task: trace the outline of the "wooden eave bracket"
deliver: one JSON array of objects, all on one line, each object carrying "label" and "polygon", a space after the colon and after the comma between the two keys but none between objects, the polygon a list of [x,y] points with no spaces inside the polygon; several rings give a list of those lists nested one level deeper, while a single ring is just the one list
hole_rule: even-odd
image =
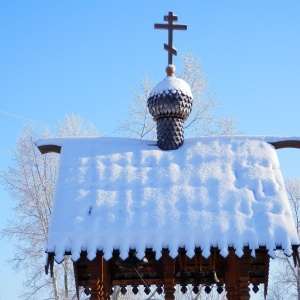
[{"label": "wooden eave bracket", "polygon": [[272,145],[273,145],[276,150],[278,149],[287,148],[295,148],[300,149],[300,140],[282,140],[284,141],[270,142],[268,143]]},{"label": "wooden eave bracket", "polygon": [[60,154],[61,150],[61,146],[55,145],[44,145],[40,146],[37,146],[39,150],[42,154],[52,153],[56,153]]}]

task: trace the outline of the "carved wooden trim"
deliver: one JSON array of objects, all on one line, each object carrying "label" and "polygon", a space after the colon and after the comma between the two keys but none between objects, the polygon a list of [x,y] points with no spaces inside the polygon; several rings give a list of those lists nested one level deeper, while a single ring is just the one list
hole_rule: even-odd
[{"label": "carved wooden trim", "polygon": [[110,279],[109,265],[107,261],[103,258],[103,254],[101,253],[100,252],[97,256],[99,257],[99,270],[97,283],[98,295],[98,300],[106,300],[110,299],[109,295],[110,295],[111,286]]},{"label": "carved wooden trim", "polygon": [[[256,288],[260,283],[265,284],[265,292],[267,291],[268,271],[270,259],[266,247],[261,247],[255,251],[255,256],[251,257],[251,251],[248,247],[244,247],[244,256],[240,257],[236,256],[235,249],[230,248],[228,256],[224,258],[220,255],[220,251],[216,248],[212,248],[210,257],[206,258],[201,255],[201,249],[196,249],[195,256],[191,258],[187,257],[185,249],[179,249],[179,255],[174,259],[170,257],[168,249],[163,249],[161,259],[156,260],[154,251],[148,249],[145,254],[149,262],[139,268],[139,277],[134,267],[120,265],[119,250],[114,250],[112,258],[108,261],[104,260],[102,252],[97,253],[97,257],[91,261],[87,260],[87,252],[82,252],[79,260],[74,263],[74,269],[77,286],[91,287],[91,299],[104,300],[108,300],[112,290],[112,286],[118,285],[123,286],[129,285],[133,287],[139,285],[163,285],[167,300],[174,300],[175,285],[179,284],[184,287],[186,275],[187,281],[193,284],[196,277],[201,270],[201,280],[194,286],[203,285],[210,286],[209,272],[214,269],[217,272],[218,288],[226,288],[228,300],[250,300],[249,283],[251,282]],[[294,246],[292,250],[297,251],[297,246]]]}]

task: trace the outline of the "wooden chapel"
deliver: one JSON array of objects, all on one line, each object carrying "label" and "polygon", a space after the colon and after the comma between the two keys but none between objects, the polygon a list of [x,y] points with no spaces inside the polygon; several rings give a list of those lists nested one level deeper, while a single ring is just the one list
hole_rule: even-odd
[{"label": "wooden chapel", "polygon": [[268,284],[269,262],[275,251],[281,249],[287,255],[293,257],[295,265],[299,263],[298,250],[299,242],[275,150],[288,147],[300,148],[300,138],[248,136],[220,136],[183,139],[183,123],[190,113],[193,98],[188,84],[174,75],[175,69],[172,63],[172,55],[176,55],[172,40],[172,30],[185,30],[187,25],[175,25],[177,17],[171,12],[163,18],[168,24],[155,24],[155,28],[169,30],[169,42],[163,46],[168,52],[167,77],[154,88],[148,99],[148,108],[157,123],[158,142],[121,138],[65,138],[45,139],[35,142],[42,154],[53,152],[60,153],[60,165],[46,248],[47,256],[46,272],[53,274],[54,261],[61,264],[66,254],[72,257],[77,288],[82,287],[90,299],[108,300],[116,286],[120,286],[120,292],[125,295],[129,288],[135,295],[142,289],[147,296],[163,295],[168,300],[173,300],[176,287],[184,295],[190,286],[196,296],[202,288],[208,294],[215,288],[219,294],[225,291],[228,300],[250,300],[249,284],[256,293],[260,284],[264,284],[264,292],[266,297]]},{"label": "wooden chapel", "polygon": [[[155,286],[158,294],[165,293],[165,299],[174,299],[175,286],[178,284],[182,293],[186,292],[187,285],[192,285],[195,296],[202,286],[208,294],[213,287],[220,293],[226,289],[228,300],[249,300],[249,285],[252,284],[254,292],[257,292],[260,284],[264,284],[264,293],[267,294],[270,250],[278,249],[287,250],[279,238],[271,249],[267,247],[268,239],[264,245],[261,241],[255,249],[249,244],[244,246],[241,253],[237,253],[237,247],[233,244],[228,246],[228,253],[216,245],[208,248],[194,246],[194,256],[188,255],[186,247],[178,247],[171,256],[169,247],[161,247],[161,256],[157,259],[155,249],[146,247],[143,257],[138,258],[135,249],[129,249],[127,258],[122,259],[118,248],[113,249],[109,259],[105,258],[104,247],[95,250],[94,257],[90,257],[88,249],[84,245],[80,250],[73,248],[79,254],[75,255],[69,245],[61,247],[59,252],[49,248],[46,270],[52,272],[55,259],[59,264],[65,255],[71,255],[74,262],[74,269],[77,287],[84,287],[87,294],[91,295],[91,299],[108,299],[115,286],[120,286],[124,295],[130,287],[135,294],[143,286],[146,294],[150,293],[149,286]],[[65,152],[65,157],[69,156],[70,150],[78,144],[82,144],[85,139],[56,139],[54,140],[42,140],[37,143],[41,153],[55,152],[60,153],[64,147],[69,148],[69,143],[73,146]],[[51,239],[57,239],[56,244],[59,244],[65,235],[71,236],[73,232],[67,232],[63,229],[65,217],[59,214],[59,206],[54,211],[50,229]],[[300,140],[272,137],[266,144],[273,149],[279,149],[288,147],[300,148]],[[293,231],[286,230],[287,239],[290,243],[290,251],[286,253],[293,256],[295,263],[299,263],[298,250],[298,242]],[[286,220],[282,220],[283,223],[288,222],[293,223],[292,217],[289,213]],[[100,145],[106,144],[106,138],[100,138]],[[76,228],[74,228],[73,239],[77,236]],[[257,234],[263,233],[264,228],[260,228]],[[188,227],[185,235],[190,236]],[[61,209],[66,203],[60,203]],[[66,195],[61,195],[59,202]],[[254,222],[262,216],[257,216]],[[287,198],[279,201],[286,202]],[[205,141],[200,138],[200,143]],[[126,140],[130,145],[130,139]],[[66,167],[62,165],[61,170]],[[89,144],[92,139],[88,139]],[[81,217],[79,212],[77,217]],[[270,230],[265,227],[265,231]],[[86,215],[90,217],[87,211]]]}]

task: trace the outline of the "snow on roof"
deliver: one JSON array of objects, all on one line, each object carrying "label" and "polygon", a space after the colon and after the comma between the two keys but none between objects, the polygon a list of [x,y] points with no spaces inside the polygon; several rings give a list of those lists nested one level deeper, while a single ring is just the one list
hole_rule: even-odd
[{"label": "snow on roof", "polygon": [[47,253],[54,253],[57,263],[63,260],[65,252],[72,252],[72,260],[78,260],[81,251],[88,251],[88,259],[93,259],[98,251],[103,251],[106,259],[111,258],[113,249],[119,249],[121,258],[126,259],[130,248],[137,250],[137,256],[142,259],[146,248],[152,248],[156,253],[156,258],[160,257],[162,248],[169,248],[171,257],[177,256],[178,247],[185,247],[188,256],[193,257],[195,247],[201,247],[204,256],[209,257],[211,246],[220,248],[222,256],[227,256],[229,247],[234,247],[238,256],[243,255],[243,247],[248,246],[253,250],[266,245],[270,255],[280,245],[288,256],[292,253],[291,245],[298,245],[299,241],[287,197],[275,149],[267,142],[281,140],[277,138],[231,136],[232,137],[203,137],[187,139],[181,148],[171,151],[161,151],[153,141],[119,138],[74,138],[39,140],[37,146],[50,145],[62,146],[59,169],[46,249]]},{"label": "snow on roof", "polygon": [[157,84],[152,90],[150,94],[150,97],[155,95],[157,94],[161,94],[166,91],[170,91],[174,92],[179,91],[188,96],[192,98],[193,98],[191,90],[189,85],[183,80],[174,76],[167,76],[167,77]]}]

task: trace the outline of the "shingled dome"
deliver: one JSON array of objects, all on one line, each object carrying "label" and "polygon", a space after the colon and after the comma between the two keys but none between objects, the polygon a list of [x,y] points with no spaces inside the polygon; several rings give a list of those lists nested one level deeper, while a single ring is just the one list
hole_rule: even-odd
[{"label": "shingled dome", "polygon": [[174,77],[175,68],[172,64],[167,66],[166,71],[168,75],[164,80],[157,84],[151,92],[147,102],[150,114],[152,115],[157,123],[157,137],[158,141],[157,143],[160,148],[164,150],[174,150],[180,147],[184,142],[184,132],[183,123],[190,114],[192,107],[192,101],[193,97],[189,85],[184,80]]}]

